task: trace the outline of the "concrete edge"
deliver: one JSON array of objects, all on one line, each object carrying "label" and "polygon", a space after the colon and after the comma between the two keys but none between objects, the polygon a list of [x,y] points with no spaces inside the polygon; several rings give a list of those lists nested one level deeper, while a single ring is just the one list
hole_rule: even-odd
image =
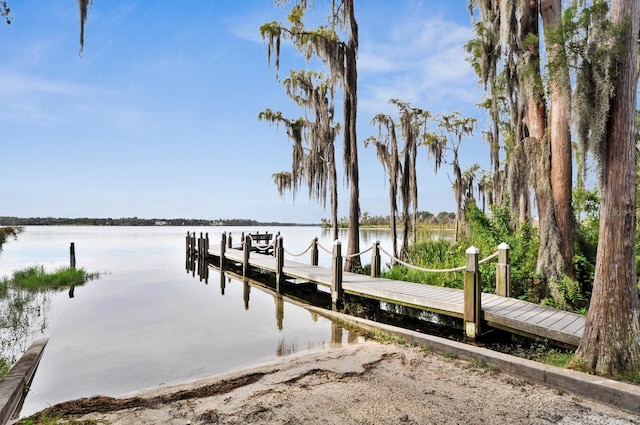
[{"label": "concrete edge", "polygon": [[524,378],[531,382],[544,385],[548,387],[577,395],[608,405],[633,414],[640,415],[640,386],[592,375],[577,371],[544,364],[479,347],[443,338],[396,327],[312,306],[303,306],[308,310],[329,318],[335,318],[348,323],[352,323],[366,329],[381,330],[409,341],[425,345],[440,354],[452,354],[461,359],[478,361],[497,368],[502,372]]},{"label": "concrete edge", "polygon": [[0,382],[0,425],[6,424],[14,412],[17,407],[22,401],[28,389],[37,367],[42,356],[43,351],[48,341],[48,338],[43,338],[33,342],[29,348],[13,366],[5,377]]}]

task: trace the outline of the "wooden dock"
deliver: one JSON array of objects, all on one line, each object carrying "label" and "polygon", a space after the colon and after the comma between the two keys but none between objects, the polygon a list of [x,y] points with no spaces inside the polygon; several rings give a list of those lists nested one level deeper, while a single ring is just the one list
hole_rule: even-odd
[{"label": "wooden dock", "polygon": [[[477,285],[470,291],[388,279],[340,271],[334,273],[336,267],[326,268],[285,259],[280,246],[280,254],[276,245],[275,256],[231,248],[222,243],[212,248],[207,245],[206,255],[216,267],[224,266],[220,256],[226,261],[242,266],[244,274],[250,268],[276,274],[276,287],[282,279],[297,279],[329,288],[339,296],[342,292],[365,298],[392,303],[464,319],[467,335],[474,338],[484,326],[502,329],[514,333],[536,338],[542,338],[573,347],[578,347],[583,332],[586,317],[577,314],[546,307],[520,300],[490,293],[480,293]],[[478,275],[476,259],[476,270],[466,271],[464,279],[474,281],[474,272]]]}]

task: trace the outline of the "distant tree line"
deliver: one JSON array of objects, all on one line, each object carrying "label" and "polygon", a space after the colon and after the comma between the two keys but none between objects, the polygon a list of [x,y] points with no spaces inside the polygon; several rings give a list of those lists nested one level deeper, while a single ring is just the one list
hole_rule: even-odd
[{"label": "distant tree line", "polygon": [[0,216],[0,225],[5,226],[26,226],[49,225],[76,225],[99,226],[285,226],[314,225],[312,224],[280,223],[281,222],[260,222],[250,219],[220,219],[216,220],[198,219],[176,218],[170,219],[154,218],[148,219],[135,217],[119,218],[65,218],[43,217],[31,217],[27,218]]},{"label": "distant tree line", "polygon": [[[456,214],[453,212],[447,212],[443,211],[435,215],[427,211],[419,211],[416,216],[418,223],[444,225],[455,225]],[[391,224],[389,215],[384,216],[380,215],[370,215],[370,213],[365,211],[361,215],[359,221],[360,226],[388,226]],[[343,217],[338,220],[338,228],[349,228],[349,221],[347,217]],[[327,228],[332,227],[331,219],[323,218],[321,220],[321,226]],[[397,216],[397,222],[401,221],[405,218],[402,213]]]}]

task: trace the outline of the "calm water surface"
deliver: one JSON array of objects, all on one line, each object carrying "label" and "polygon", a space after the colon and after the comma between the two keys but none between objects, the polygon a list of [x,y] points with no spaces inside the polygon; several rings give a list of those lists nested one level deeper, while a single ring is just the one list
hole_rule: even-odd
[{"label": "calm water surface", "polygon": [[[212,375],[274,361],[287,355],[301,354],[359,341],[357,337],[298,306],[285,302],[282,323],[278,319],[278,299],[254,287],[250,288],[249,308],[245,309],[245,291],[243,283],[234,279],[227,282],[224,297],[213,270],[208,285],[185,271],[185,236],[187,231],[208,232],[212,243],[218,242],[222,231],[232,232],[237,242],[242,231],[281,231],[287,251],[295,254],[304,251],[314,236],[318,236],[321,244],[331,249],[330,233],[316,227],[246,228],[27,226],[17,241],[8,241],[0,255],[0,277],[8,276],[15,270],[34,265],[44,265],[49,272],[69,264],[69,244],[74,241],[78,266],[90,272],[101,272],[100,278],[75,289],[73,299],[64,291],[35,296],[30,302],[34,319],[14,340],[13,347],[23,351],[34,339],[44,336],[50,338],[21,413],[23,417],[60,401],[100,394],[118,396],[138,390]],[[390,247],[389,232],[384,230],[364,231],[361,235],[361,248],[367,248],[377,239],[386,247]],[[320,265],[330,265],[330,255],[320,251]],[[369,263],[369,257],[363,256],[363,263]],[[307,253],[300,261],[309,261]]]}]

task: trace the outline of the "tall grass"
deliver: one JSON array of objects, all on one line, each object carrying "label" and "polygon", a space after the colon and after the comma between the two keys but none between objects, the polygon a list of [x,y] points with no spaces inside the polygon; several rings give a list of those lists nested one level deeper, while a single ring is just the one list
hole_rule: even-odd
[{"label": "tall grass", "polygon": [[[465,265],[465,250],[472,245],[479,249],[481,259],[495,252],[499,243],[506,242],[510,247],[512,296],[521,297],[538,301],[542,298],[535,293],[535,271],[538,243],[537,233],[531,226],[525,225],[518,229],[513,228],[508,210],[504,208],[494,208],[491,215],[486,215],[474,205],[469,205],[467,213],[469,221],[469,233],[465,235],[457,242],[445,239],[434,240],[424,239],[410,246],[407,256],[408,262],[419,267],[439,270],[455,268]],[[384,275],[388,278],[456,288],[463,288],[463,272],[438,273],[427,273],[415,271],[397,265]],[[495,291],[495,260],[480,266],[482,277],[483,291],[490,292]]]},{"label": "tall grass", "polygon": [[3,279],[0,283],[0,296],[3,290],[6,291],[8,287],[15,287],[33,291],[51,289],[61,289],[68,288],[72,286],[81,286],[90,280],[98,278],[100,274],[94,273],[87,273],[83,268],[72,268],[68,267],[60,268],[52,273],[47,273],[42,266],[34,266],[14,272],[12,277]]}]

